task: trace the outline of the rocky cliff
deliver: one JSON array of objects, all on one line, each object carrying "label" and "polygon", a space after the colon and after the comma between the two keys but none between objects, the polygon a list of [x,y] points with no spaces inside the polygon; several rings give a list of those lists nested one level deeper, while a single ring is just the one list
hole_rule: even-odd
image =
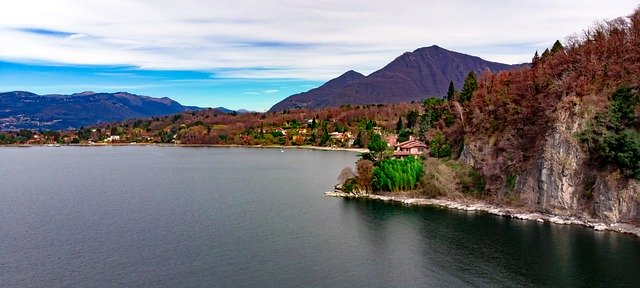
[{"label": "rocky cliff", "polygon": [[[555,112],[554,122],[545,134],[542,147],[537,154],[522,170],[511,175],[515,179],[512,187],[501,187],[498,194],[500,202],[523,207],[536,212],[587,219],[597,219],[607,222],[640,223],[640,181],[623,176],[615,168],[603,171],[589,162],[589,154],[575,135],[584,129],[587,117],[583,115],[584,107],[572,104],[570,105],[558,105],[569,109],[560,109]],[[487,163],[495,163],[500,154],[500,148],[494,138],[479,138],[465,142],[459,160],[481,171],[488,170]]]}]

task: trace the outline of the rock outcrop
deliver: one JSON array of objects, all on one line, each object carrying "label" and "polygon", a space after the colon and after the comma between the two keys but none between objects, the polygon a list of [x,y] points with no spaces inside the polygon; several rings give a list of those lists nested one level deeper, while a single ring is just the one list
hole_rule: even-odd
[{"label": "rock outcrop", "polygon": [[[598,171],[598,167],[593,167],[589,161],[589,155],[574,136],[584,128],[584,118],[578,117],[579,107],[573,109],[558,111],[551,129],[547,132],[541,152],[527,167],[515,175],[515,187],[511,192],[506,186],[501,194],[516,196],[518,204],[532,211],[582,219],[598,219],[607,223],[629,222],[636,223],[640,220],[640,181],[623,177],[618,171]],[[485,163],[491,163],[489,159],[499,153],[489,140],[485,139],[467,141],[458,160],[480,170]]]}]

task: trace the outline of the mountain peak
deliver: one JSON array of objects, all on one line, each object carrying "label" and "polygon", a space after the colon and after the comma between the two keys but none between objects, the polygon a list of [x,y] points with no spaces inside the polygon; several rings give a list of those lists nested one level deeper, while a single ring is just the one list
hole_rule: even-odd
[{"label": "mountain peak", "polygon": [[366,77],[362,74],[353,70],[349,70],[338,77],[328,81],[321,86],[308,91],[290,96],[270,108],[269,112],[281,111],[286,109],[301,108],[309,108],[314,109],[326,104],[325,98],[336,93],[345,86]]},{"label": "mountain peak", "polygon": [[348,70],[348,71],[344,73],[339,77],[346,76],[351,76],[356,75],[365,76],[360,73],[356,71],[352,70]]},{"label": "mountain peak", "polygon": [[357,105],[422,101],[429,97],[443,97],[446,93],[449,84],[452,80],[456,87],[461,87],[468,73],[473,71],[479,74],[485,71],[495,71],[515,69],[522,66],[505,64],[487,61],[478,57],[451,51],[436,45],[419,48],[411,52],[406,52],[396,58],[384,67],[366,76],[352,70],[348,71],[319,87],[306,92],[293,95],[274,105],[269,111],[273,112],[294,108],[314,108],[335,107],[347,104]]}]

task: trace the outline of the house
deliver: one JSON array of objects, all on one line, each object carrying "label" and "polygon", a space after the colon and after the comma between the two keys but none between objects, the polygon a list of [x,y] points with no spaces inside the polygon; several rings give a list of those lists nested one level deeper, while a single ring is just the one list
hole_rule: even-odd
[{"label": "house", "polygon": [[411,137],[410,140],[396,144],[394,154],[393,152],[393,157],[399,158],[403,158],[407,156],[412,156],[417,157],[423,154],[429,148],[426,144],[418,140],[416,140]]},{"label": "house", "polygon": [[348,131],[343,133],[337,132],[333,132],[329,134],[331,139],[342,141],[348,141],[353,138],[352,133]]},{"label": "house", "polygon": [[118,141],[120,140],[120,136],[118,135],[112,135],[108,137],[103,141],[109,142],[113,142]]}]

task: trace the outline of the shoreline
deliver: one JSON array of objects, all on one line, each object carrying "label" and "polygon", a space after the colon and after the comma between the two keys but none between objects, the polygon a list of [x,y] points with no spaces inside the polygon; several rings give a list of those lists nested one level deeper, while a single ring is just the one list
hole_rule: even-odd
[{"label": "shoreline", "polygon": [[71,147],[111,147],[134,146],[145,146],[168,147],[200,147],[207,148],[205,147],[218,148],[251,148],[288,149],[300,149],[324,151],[341,151],[363,153],[368,152],[368,149],[360,148],[331,147],[313,146],[309,145],[297,146],[273,145],[266,146],[258,145],[246,145],[224,144],[185,144],[163,143],[102,143],[86,144],[63,144],[53,147],[48,144],[16,144],[0,145],[0,147],[15,148],[44,147],[50,148]]},{"label": "shoreline", "polygon": [[506,207],[501,207],[480,202],[472,203],[465,203],[458,201],[442,199],[413,198],[401,196],[390,196],[370,194],[363,194],[357,195],[340,192],[325,192],[324,197],[353,198],[361,198],[378,201],[403,203],[407,205],[430,206],[471,212],[478,211],[499,216],[544,223],[545,222],[562,225],[578,225],[591,228],[597,231],[611,231],[621,233],[630,234],[640,238],[640,227],[626,223],[606,223],[596,219],[584,219],[568,216],[564,216],[528,211],[521,209]]}]

